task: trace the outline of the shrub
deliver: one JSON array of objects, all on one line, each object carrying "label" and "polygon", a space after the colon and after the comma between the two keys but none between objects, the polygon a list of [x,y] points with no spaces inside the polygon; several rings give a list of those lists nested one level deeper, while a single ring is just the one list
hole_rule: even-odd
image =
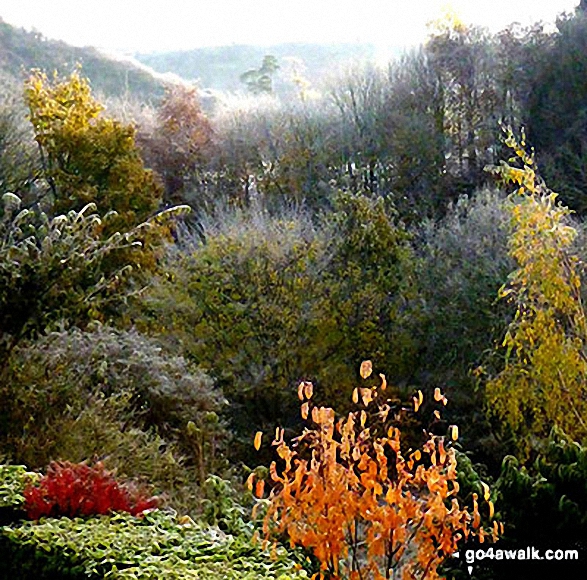
[{"label": "shrub", "polygon": [[496,307],[495,296],[513,266],[513,259],[508,255],[507,244],[509,230],[508,203],[497,191],[483,190],[470,197],[462,197],[448,208],[446,216],[437,222],[426,220],[419,230],[416,245],[420,260],[417,271],[417,284],[422,300],[422,308],[416,320],[418,327],[413,330],[420,334],[424,351],[422,370],[434,375],[436,381],[464,382],[472,366],[480,363],[485,349],[501,335],[508,321],[507,310],[503,307]]},{"label": "shrub", "polygon": [[289,553],[283,548],[277,549],[275,561],[245,538],[227,535],[214,528],[204,528],[187,518],[156,510],[138,518],[123,513],[110,516],[99,516],[86,519],[50,518],[37,522],[25,522],[17,526],[5,527],[0,530],[0,547],[4,571],[8,577],[53,579],[57,577],[117,580],[151,580],[156,577],[174,580],[194,579],[227,580],[297,580],[308,576],[296,572],[294,562],[289,559]]},{"label": "shrub", "polygon": [[[101,219],[95,212],[96,207],[90,204],[81,210],[52,218],[40,210],[19,209],[21,200],[13,194],[3,194],[5,212],[0,222],[0,369],[4,369],[11,351],[24,339],[33,338],[57,322],[65,319],[81,325],[100,317],[107,297],[115,301],[121,298],[123,283],[129,272],[128,260],[120,260],[120,253],[135,249],[137,231],[112,234],[108,239],[101,236],[102,227],[110,218]],[[107,263],[116,256],[119,264]]]},{"label": "shrub", "polygon": [[[228,434],[215,413],[220,411],[222,399],[209,377],[182,358],[167,355],[155,341],[139,334],[136,330],[119,331],[100,324],[86,331],[76,329],[56,331],[24,345],[13,354],[2,394],[2,446],[14,459],[34,467],[40,467],[57,458],[75,461],[103,457],[106,464],[129,476],[148,480],[162,490],[177,495],[193,479],[203,481],[208,473],[223,467],[222,450]],[[194,438],[193,429],[199,429],[198,436]],[[186,454],[186,465],[179,459]]]},{"label": "shrub", "polygon": [[[470,512],[459,505],[455,454],[445,437],[429,437],[420,450],[404,449],[399,425],[406,410],[393,409],[383,395],[386,385],[385,377],[381,374],[381,385],[357,387],[352,395],[355,403],[361,402],[361,410],[349,413],[347,418],[337,420],[332,408],[311,406],[312,384],[304,381],[299,387],[302,417],[312,424],[290,445],[284,441],[283,429],[278,428],[273,444],[280,459],[270,466],[272,484],[264,526],[265,538],[275,533],[286,533],[292,544],[310,548],[320,563],[320,577],[377,578],[438,578],[437,567],[458,548],[456,543],[472,534],[484,538],[487,532],[481,527],[477,493],[472,495],[474,509]],[[361,376],[366,380],[372,373],[372,363],[366,360],[361,366]],[[420,391],[413,401],[416,412],[423,400]],[[264,483],[261,479],[256,486],[256,495],[262,496]],[[437,390],[435,401],[446,401]],[[497,536],[497,523],[493,523],[493,536]],[[257,436],[254,445],[259,448],[261,438]],[[255,479],[254,474],[248,479],[251,488]],[[491,518],[494,504],[488,503]],[[457,437],[453,426],[452,439]],[[485,500],[490,497],[486,487]]]},{"label": "shrub", "polygon": [[26,485],[37,480],[37,474],[28,472],[25,466],[21,465],[0,465],[0,508],[11,507],[21,507],[25,500],[24,493]]},{"label": "shrub", "polygon": [[243,443],[249,435],[253,418],[272,425],[276,420],[295,421],[295,383],[301,379],[311,379],[323,386],[325,396],[346,406],[352,387],[352,373],[352,361],[373,350],[378,364],[388,363],[402,379],[411,372],[412,343],[403,328],[406,313],[405,304],[413,291],[411,253],[406,234],[383,202],[358,195],[341,193],[332,212],[317,226],[301,212],[272,216],[257,208],[218,217],[211,226],[203,222],[202,237],[187,238],[183,249],[169,254],[165,278],[159,278],[142,302],[148,330],[158,334],[172,347],[181,350],[217,379],[231,405],[231,420]]},{"label": "shrub", "polygon": [[462,440],[467,449],[476,451],[478,458],[489,463],[498,470],[503,456],[503,451],[493,435],[483,408],[483,391],[478,388],[478,381],[471,371],[487,360],[487,349],[503,338],[503,333],[513,315],[513,309],[503,302],[496,302],[496,295],[514,265],[507,249],[509,226],[508,212],[509,202],[497,191],[483,190],[470,197],[462,197],[448,208],[446,216],[438,221],[425,221],[417,231],[415,246],[418,257],[416,273],[420,301],[413,301],[408,308],[412,315],[408,320],[408,327],[417,340],[420,350],[416,372],[416,381],[430,389],[443,385],[451,401],[447,416],[453,421],[466,422],[470,427]]},{"label": "shrub", "polygon": [[495,486],[501,511],[506,524],[504,537],[519,545],[538,545],[546,547],[561,546],[587,548],[587,448],[573,441],[559,430],[553,428],[548,439],[541,449],[533,463],[524,468],[514,456],[509,456],[504,459],[500,476]]},{"label": "shrub", "polygon": [[29,518],[37,520],[42,517],[57,517],[62,516],[71,517],[101,515],[117,512],[127,512],[133,515],[142,514],[145,510],[155,508],[159,502],[154,497],[148,498],[144,491],[130,485],[118,482],[112,473],[106,470],[100,462],[92,466],[85,464],[74,464],[67,462],[52,462],[47,469],[47,474],[34,484],[28,486],[24,491],[24,507]]}]

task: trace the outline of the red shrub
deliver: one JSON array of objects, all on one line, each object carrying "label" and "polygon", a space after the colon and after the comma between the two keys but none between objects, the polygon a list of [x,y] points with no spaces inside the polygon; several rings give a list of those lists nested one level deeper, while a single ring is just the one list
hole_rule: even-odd
[{"label": "red shrub", "polygon": [[47,474],[36,484],[27,486],[24,492],[25,502],[25,509],[29,518],[36,520],[43,516],[53,517],[64,516],[72,517],[105,514],[118,511],[124,511],[136,515],[157,506],[157,498],[148,496],[142,491],[131,485],[118,482],[112,473],[106,470],[101,462],[91,467],[84,463],[76,464],[68,462],[52,462],[47,469]]}]

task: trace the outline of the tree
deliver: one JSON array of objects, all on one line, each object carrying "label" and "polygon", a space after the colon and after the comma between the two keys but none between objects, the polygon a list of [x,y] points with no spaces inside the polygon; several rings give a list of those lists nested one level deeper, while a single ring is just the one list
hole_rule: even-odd
[{"label": "tree", "polygon": [[185,202],[186,188],[201,169],[207,166],[213,147],[213,132],[210,122],[201,109],[196,88],[179,85],[167,89],[164,99],[158,109],[154,128],[147,133],[139,133],[138,137],[141,148],[148,164],[162,177],[165,188],[165,202]]},{"label": "tree", "polygon": [[518,142],[510,129],[505,142],[515,153],[520,168],[505,162],[491,170],[508,183],[514,183],[519,188],[511,196],[513,202],[511,206],[512,232],[509,242],[509,253],[518,265],[498,294],[512,301],[517,309],[514,319],[508,326],[502,345],[505,350],[505,363],[503,369],[488,380],[485,387],[488,414],[500,421],[506,433],[515,438],[514,444],[522,456],[527,456],[536,438],[545,438],[553,426],[559,427],[575,440],[585,442],[587,437],[585,385],[587,381],[587,332],[585,312],[582,303],[578,258],[571,253],[571,245],[578,232],[566,221],[569,211],[535,174],[535,159],[524,150],[525,141]]},{"label": "tree", "polygon": [[101,214],[114,210],[118,215],[109,222],[109,234],[119,230],[123,231],[142,222],[155,212],[161,199],[161,189],[151,171],[145,169],[135,142],[135,131],[133,127],[102,116],[103,106],[92,97],[89,83],[76,71],[66,79],[62,79],[55,74],[52,80],[37,70],[28,80],[25,87],[25,97],[30,113],[30,118],[41,155],[45,177],[49,185],[52,200],[52,211],[55,215],[73,210],[78,212],[89,203],[95,203]]},{"label": "tree", "polygon": [[263,60],[261,67],[258,69],[252,69],[242,74],[240,79],[246,86],[248,91],[256,95],[263,94],[269,94],[273,93],[273,76],[279,68],[278,62],[276,57],[272,55],[266,55]]}]

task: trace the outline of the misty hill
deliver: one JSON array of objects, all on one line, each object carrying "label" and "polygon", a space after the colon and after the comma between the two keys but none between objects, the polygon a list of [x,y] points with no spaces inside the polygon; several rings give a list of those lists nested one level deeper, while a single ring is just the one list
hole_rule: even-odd
[{"label": "misty hill", "polygon": [[[240,75],[261,65],[264,56],[269,54],[275,56],[281,67],[292,59],[303,62],[305,76],[315,84],[325,75],[349,62],[373,60],[377,55],[376,47],[369,44],[316,44],[288,43],[269,46],[236,45],[217,47],[205,47],[186,51],[146,54],[136,54],[135,58],[160,73],[172,72],[187,80],[199,80],[202,87],[230,91],[244,89],[240,80]],[[402,47],[391,47],[388,52],[391,56],[401,53]]]},{"label": "misty hill", "polygon": [[39,32],[30,32],[13,26],[0,19],[0,72],[5,83],[13,81],[20,85],[25,75],[33,68],[41,68],[49,73],[56,70],[63,74],[71,72],[77,62],[83,66],[83,74],[90,79],[93,89],[106,96],[117,96],[128,94],[144,101],[156,100],[164,93],[164,84],[147,71],[134,65],[130,62],[118,61],[108,57],[91,47],[80,48],[69,45],[64,42],[46,39]]}]

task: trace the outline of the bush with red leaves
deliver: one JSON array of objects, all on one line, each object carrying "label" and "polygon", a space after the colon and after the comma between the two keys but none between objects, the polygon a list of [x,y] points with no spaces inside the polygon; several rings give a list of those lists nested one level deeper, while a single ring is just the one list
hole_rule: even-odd
[{"label": "bush with red leaves", "polygon": [[100,462],[93,466],[82,463],[76,464],[68,462],[52,462],[47,469],[47,474],[36,483],[27,487],[24,492],[25,501],[24,506],[27,516],[31,519],[36,520],[43,516],[52,517],[66,516],[70,517],[100,515],[120,511],[128,512],[133,515],[139,515],[146,510],[157,507],[158,501],[156,497],[149,497],[141,490],[129,484],[118,482],[113,475]]}]

